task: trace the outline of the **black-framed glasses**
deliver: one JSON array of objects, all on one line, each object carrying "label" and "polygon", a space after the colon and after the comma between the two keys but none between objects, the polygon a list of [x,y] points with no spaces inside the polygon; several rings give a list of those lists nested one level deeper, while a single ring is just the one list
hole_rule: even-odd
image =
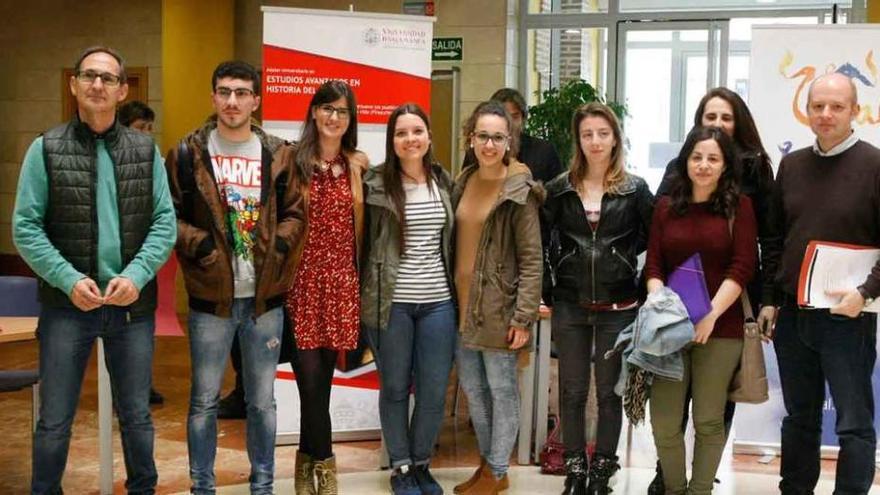
[{"label": "black-framed glasses", "polygon": [[96,79],[100,79],[103,85],[110,87],[118,86],[122,81],[121,76],[108,72],[101,72],[93,70],[81,70],[76,73],[76,79],[80,82],[86,84],[94,84]]},{"label": "black-framed glasses", "polygon": [[251,89],[243,87],[235,88],[231,88],[223,86],[220,86],[215,89],[215,92],[221,99],[226,100],[230,98],[233,93],[236,97],[236,99],[242,99],[250,97],[255,95],[255,92]]},{"label": "black-framed glasses", "polygon": [[318,107],[325,117],[329,118],[335,113],[339,119],[348,119],[351,115],[351,110],[347,108],[343,107],[335,107],[329,104],[323,104]]},{"label": "black-framed glasses", "polygon": [[473,136],[481,145],[485,145],[491,140],[495,146],[502,146],[506,144],[509,139],[509,136],[504,134],[499,133],[495,134],[491,134],[483,132],[473,134]]}]

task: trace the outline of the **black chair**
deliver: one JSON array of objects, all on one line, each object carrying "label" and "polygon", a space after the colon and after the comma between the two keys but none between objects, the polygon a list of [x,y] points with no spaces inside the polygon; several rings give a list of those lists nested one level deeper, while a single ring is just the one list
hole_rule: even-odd
[{"label": "black chair", "polygon": [[[38,317],[40,310],[40,305],[37,299],[37,280],[33,278],[16,276],[0,276],[0,316],[24,317],[31,316]],[[32,428],[36,429],[39,410],[39,370],[0,370],[0,393],[18,391],[30,386],[32,390]]]},{"label": "black chair", "polygon": [[0,276],[0,316],[17,317],[39,316],[40,310],[40,305],[37,294],[37,281],[35,278],[18,276]]},{"label": "black chair", "polygon": [[32,428],[35,429],[38,420],[39,406],[39,374],[38,370],[0,370],[0,393],[18,391],[28,387],[32,387],[32,419],[33,423]]}]

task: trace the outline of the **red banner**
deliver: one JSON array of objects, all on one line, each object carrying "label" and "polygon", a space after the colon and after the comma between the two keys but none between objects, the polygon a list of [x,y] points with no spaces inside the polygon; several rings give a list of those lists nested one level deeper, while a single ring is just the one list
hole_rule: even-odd
[{"label": "red banner", "polygon": [[157,275],[158,291],[158,305],[155,317],[155,336],[185,336],[179,322],[176,310],[176,276],[178,264],[176,258],[176,254],[172,252],[171,257],[159,271]]},{"label": "red banner", "polygon": [[[430,114],[430,79],[356,63],[268,45],[264,45],[263,56],[264,64],[262,93],[263,107],[263,119],[273,121],[301,121],[306,115],[308,105],[316,89],[327,80],[343,80],[353,88],[357,99],[359,123],[385,124],[394,108],[407,101],[413,101]],[[415,98],[408,97],[406,101],[401,101],[401,95],[420,95]]]}]

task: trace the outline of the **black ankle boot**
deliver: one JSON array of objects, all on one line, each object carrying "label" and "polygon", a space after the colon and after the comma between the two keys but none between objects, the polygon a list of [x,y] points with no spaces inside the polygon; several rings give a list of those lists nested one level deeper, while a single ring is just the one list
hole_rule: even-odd
[{"label": "black ankle boot", "polygon": [[584,450],[564,452],[564,462],[566,473],[565,488],[561,495],[586,495],[587,461]]},{"label": "black ankle boot", "polygon": [[648,488],[647,495],[665,495],[665,486],[662,469],[658,459],[656,466],[656,474],[654,478],[650,484]]},{"label": "black ankle boot", "polygon": [[606,495],[612,492],[612,489],[608,487],[610,478],[620,469],[617,456],[608,456],[597,453],[590,464],[589,483],[586,493],[590,495]]}]

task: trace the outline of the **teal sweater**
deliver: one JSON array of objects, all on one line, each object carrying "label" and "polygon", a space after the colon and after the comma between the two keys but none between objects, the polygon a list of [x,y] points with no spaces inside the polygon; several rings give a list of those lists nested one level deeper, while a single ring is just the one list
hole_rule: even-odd
[{"label": "teal sweater", "polygon": [[[112,278],[120,276],[130,279],[139,290],[151,280],[168,258],[176,240],[177,231],[176,218],[169,191],[166,174],[160,153],[156,148],[153,169],[153,209],[152,224],[145,240],[137,255],[127,266],[122,266],[116,184],[112,161],[103,139],[97,139],[97,178],[96,193],[98,224],[98,283],[102,291]],[[38,276],[52,286],[70,294],[75,283],[88,275],[79,272],[63,257],[47,237],[43,224],[48,203],[48,184],[43,156],[43,139],[38,136],[26,153],[20,174],[13,217],[13,239],[18,252]]]}]

